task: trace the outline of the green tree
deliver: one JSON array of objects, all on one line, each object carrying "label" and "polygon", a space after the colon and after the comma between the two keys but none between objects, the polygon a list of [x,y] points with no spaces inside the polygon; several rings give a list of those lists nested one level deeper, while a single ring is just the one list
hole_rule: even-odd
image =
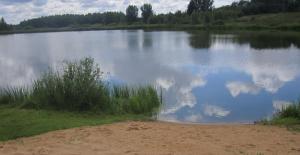
[{"label": "green tree", "polygon": [[300,11],[300,0],[254,0],[248,1],[242,0],[239,2],[233,3],[233,6],[240,7],[245,15],[253,14],[272,13],[285,12]]},{"label": "green tree", "polygon": [[193,12],[204,12],[211,11],[213,9],[213,5],[214,1],[212,0],[191,0],[188,6],[187,12],[190,16]]},{"label": "green tree", "polygon": [[143,21],[144,23],[148,23],[150,17],[154,15],[153,14],[152,5],[150,4],[145,4],[140,8],[142,12]]},{"label": "green tree", "polygon": [[126,10],[126,18],[128,23],[132,23],[137,21],[138,17],[138,13],[139,9],[138,10],[137,6],[131,5],[129,5]]},{"label": "green tree", "polygon": [[0,19],[0,31],[6,31],[10,30],[10,26],[6,23],[3,17]]}]

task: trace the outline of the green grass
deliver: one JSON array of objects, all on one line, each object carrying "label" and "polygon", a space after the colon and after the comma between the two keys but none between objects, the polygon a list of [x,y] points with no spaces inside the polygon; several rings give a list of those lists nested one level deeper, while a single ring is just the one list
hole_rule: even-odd
[{"label": "green grass", "polygon": [[284,24],[299,24],[300,22],[300,14],[299,12],[296,12],[292,13],[281,13],[267,14],[263,14],[247,16],[242,17],[232,21],[240,23],[250,23],[260,25],[276,26]]},{"label": "green grass", "polygon": [[82,112],[91,111],[95,113],[108,114],[140,114],[152,116],[157,113],[161,104],[161,100],[156,89],[152,86],[128,87],[130,86],[114,85],[112,86],[106,83],[103,79],[103,74],[97,64],[95,64],[93,59],[89,58],[86,58],[79,61],[70,62],[66,62],[62,65],[61,70],[50,70],[46,72],[38,79],[33,82],[33,85],[27,88],[17,87],[0,89],[0,104],[9,105],[19,105],[24,108],[35,109],[66,110],[64,111]]},{"label": "green grass", "polygon": [[278,111],[273,117],[272,119],[268,120],[263,120],[258,123],[266,125],[272,125],[285,126],[289,129],[296,131],[300,131],[300,101],[297,103],[295,103],[291,105],[285,106],[287,107],[282,107],[282,110]]},{"label": "green grass", "polygon": [[92,58],[86,58],[79,61],[70,62],[66,62],[61,66],[61,70],[54,70],[50,69],[47,71],[29,87],[14,87],[0,88],[0,141],[35,135],[50,131],[75,127],[105,124],[119,121],[132,120],[141,120],[154,119],[162,103],[157,91],[151,86],[146,86],[134,87],[115,85],[110,85],[103,80],[101,71],[99,67]]},{"label": "green grass", "polygon": [[40,134],[45,133],[51,131],[71,128],[83,126],[92,126],[106,124],[123,121],[132,120],[139,120],[144,121],[151,120],[150,118],[143,115],[132,115],[128,114],[122,115],[101,115],[90,113],[80,113],[64,112],[45,110],[22,109],[17,107],[5,106],[1,105],[0,108],[0,141],[4,141],[14,139],[21,137],[26,137]]},{"label": "green grass", "polygon": [[266,14],[262,14],[242,17],[228,21],[226,21],[226,26],[235,28],[233,27],[244,29],[242,28],[249,29],[267,29],[286,30],[295,30],[299,31],[300,29],[300,15],[299,11],[294,13],[286,13]]}]

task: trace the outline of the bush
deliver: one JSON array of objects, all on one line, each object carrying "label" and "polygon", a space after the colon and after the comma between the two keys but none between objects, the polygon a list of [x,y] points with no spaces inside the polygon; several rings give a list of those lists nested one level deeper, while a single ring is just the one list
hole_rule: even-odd
[{"label": "bush", "polygon": [[67,62],[63,65],[62,72],[50,70],[42,76],[42,78],[34,82],[33,86],[32,95],[32,102],[43,103],[40,106],[52,107],[58,109],[65,109],[77,111],[85,111],[94,109],[103,108],[105,103],[109,102],[108,93],[103,82],[101,81],[102,73],[97,65],[95,65],[93,59],[89,58],[82,60],[78,62]]}]

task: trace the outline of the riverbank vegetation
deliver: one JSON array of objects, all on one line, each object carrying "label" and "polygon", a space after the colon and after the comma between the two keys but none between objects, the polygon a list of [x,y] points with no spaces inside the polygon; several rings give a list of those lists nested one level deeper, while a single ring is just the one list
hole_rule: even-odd
[{"label": "riverbank vegetation", "polygon": [[61,70],[56,70],[50,69],[46,72],[38,79],[34,81],[31,87],[14,87],[2,88],[0,92],[0,104],[9,105],[17,105],[25,108],[42,109],[61,110],[81,112],[88,111],[93,111],[97,113],[114,114],[146,114],[151,116],[156,113],[160,105],[160,98],[155,88],[151,86],[136,87],[132,87],[116,85],[111,85],[103,80],[103,74],[100,70],[99,66],[90,58],[86,58],[77,62],[65,62]]},{"label": "riverbank vegetation", "polygon": [[[197,29],[241,29],[250,29],[254,30],[261,29],[299,30],[300,30],[300,12],[300,1],[298,0],[244,0],[236,1],[231,4],[217,8],[213,6],[213,0],[191,0],[185,11],[179,11],[162,14],[156,14],[151,4],[145,4],[140,7],[133,5],[128,6],[125,13],[121,12],[114,12],[92,13],[83,15],[75,14],[70,14],[47,16],[23,21],[16,25],[11,26],[13,27],[12,32],[26,32],[61,31],[91,30],[112,29],[182,29],[186,30]],[[142,16],[139,18],[140,10]]]},{"label": "riverbank vegetation", "polygon": [[59,70],[50,69],[46,72],[29,87],[15,87],[1,88],[0,93],[0,140],[5,140],[25,136],[33,135],[52,130],[68,128],[84,125],[94,125],[132,119],[137,120],[154,119],[161,105],[161,97],[157,92],[155,88],[151,86],[129,87],[130,86],[113,85],[103,80],[103,74],[98,65],[94,63],[93,59],[89,58],[73,62],[65,62]]},{"label": "riverbank vegetation", "polygon": [[269,120],[263,120],[259,123],[263,124],[270,125],[275,125],[286,126],[290,129],[300,131],[300,100],[298,103],[290,104],[292,105],[283,106],[281,110],[280,110]]}]

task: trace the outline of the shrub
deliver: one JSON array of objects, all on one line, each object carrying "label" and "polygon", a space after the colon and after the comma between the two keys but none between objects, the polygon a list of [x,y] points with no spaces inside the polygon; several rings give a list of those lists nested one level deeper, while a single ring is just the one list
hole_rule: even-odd
[{"label": "shrub", "polygon": [[63,65],[62,72],[50,70],[46,73],[38,80],[34,82],[33,87],[32,94],[33,98],[33,102],[45,104],[43,106],[56,108],[57,109],[65,109],[77,111],[84,111],[91,110],[95,108],[103,108],[104,103],[108,102],[108,93],[105,88],[105,86],[101,79],[102,73],[97,65],[94,64],[94,60],[90,58],[86,58],[77,62],[67,62]]}]

